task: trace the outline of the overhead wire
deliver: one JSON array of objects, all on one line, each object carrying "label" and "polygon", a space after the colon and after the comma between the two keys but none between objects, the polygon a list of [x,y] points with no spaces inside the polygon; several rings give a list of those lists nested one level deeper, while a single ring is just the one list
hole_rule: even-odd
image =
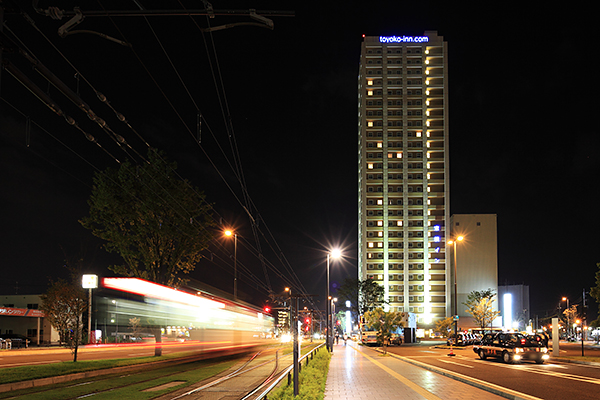
[{"label": "overhead wire", "polygon": [[[159,90],[163,95],[180,120],[189,132],[191,133],[191,131],[172,102],[171,102],[166,94],[152,75],[139,56],[136,51],[132,49],[135,55],[138,59],[144,68],[150,76]],[[125,119],[123,118],[119,118],[119,114],[120,115],[123,116],[115,110],[106,99],[107,98],[102,99],[101,93],[97,91],[89,81],[81,74],[82,77],[86,82],[96,93],[100,99],[102,101],[110,107],[117,116],[121,121],[126,122],[129,127],[137,134],[139,138],[143,140],[143,141],[146,146],[150,146],[148,144],[130,124],[125,121],[122,121]],[[237,197],[232,189],[222,175],[214,163],[203,148],[200,146],[202,150],[209,160],[210,162],[217,171],[223,180],[237,199],[240,204],[241,204],[241,202],[239,198],[237,198]],[[232,166],[232,169],[237,177],[239,181],[243,182],[243,173],[241,173],[241,170],[237,164],[236,163],[236,167]],[[291,270],[291,274],[292,280],[296,281],[296,285],[297,284],[299,288],[303,286],[302,285],[293,272],[290,267],[290,270],[288,270],[288,274]],[[239,158],[239,152],[237,152],[237,145],[235,142],[235,138],[232,134],[231,136],[233,136],[232,148],[236,150],[233,152],[238,154],[238,160]],[[247,194],[247,191],[245,185],[245,181],[243,185],[242,184],[245,200],[244,202],[248,205],[247,201],[250,197],[246,198]],[[80,72],[58,49],[57,50],[74,69],[75,70],[80,74]],[[284,260],[283,264],[285,265],[283,266],[289,267],[289,263],[285,258],[285,256],[281,257],[278,254],[277,256],[280,260]],[[188,94],[194,103],[196,107],[196,109],[198,109],[197,105],[194,100],[186,86],[186,90]],[[214,133],[208,124],[209,130],[215,139],[215,142],[218,143],[218,140],[214,137]],[[115,26],[119,31],[123,37],[125,37],[116,24],[112,21]],[[228,128],[232,128],[231,123],[231,119],[229,119],[229,123],[227,124]],[[183,85],[185,86],[185,82],[184,82],[179,74],[178,75],[178,76]],[[274,239],[274,238],[272,234],[269,229],[268,231],[270,236]],[[251,212],[247,209],[250,207],[245,208],[251,217]],[[49,41],[55,49],[57,47]],[[35,24],[33,24],[34,27],[39,30]],[[262,251],[259,250],[259,254],[262,254]],[[163,47],[161,43],[161,46],[163,49],[164,52],[164,45]],[[266,238],[263,232],[262,236]],[[280,250],[279,246],[277,245],[276,245],[279,250]],[[171,64],[173,64],[171,60],[170,59]],[[221,147],[221,151],[224,153],[222,149]],[[260,244],[260,241],[256,242]],[[283,255],[282,251],[280,254]],[[40,31],[40,33],[42,33],[43,34],[44,33]],[[221,84],[222,82],[222,77],[221,79]],[[225,100],[225,105],[226,103],[226,98]],[[231,129],[230,132],[232,132]],[[213,43],[214,45],[214,40]],[[227,117],[226,120],[227,122]]]}]

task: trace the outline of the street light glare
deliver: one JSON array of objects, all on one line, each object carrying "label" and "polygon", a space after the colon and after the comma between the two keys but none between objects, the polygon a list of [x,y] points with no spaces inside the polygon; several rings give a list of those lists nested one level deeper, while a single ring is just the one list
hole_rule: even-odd
[{"label": "street light glare", "polygon": [[223,233],[227,236],[231,236],[233,235],[233,231],[231,230],[227,230]]},{"label": "street light glare", "polygon": [[335,249],[331,250],[331,256],[334,258],[340,258],[341,256],[341,251],[338,249]]},{"label": "street light glare", "polygon": [[459,236],[455,239],[458,241],[462,241],[464,238],[464,236]]}]

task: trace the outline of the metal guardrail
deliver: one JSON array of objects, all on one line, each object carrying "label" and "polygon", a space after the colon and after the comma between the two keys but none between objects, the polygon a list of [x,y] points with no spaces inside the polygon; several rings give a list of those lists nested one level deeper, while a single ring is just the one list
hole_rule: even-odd
[{"label": "metal guardrail", "polygon": [[[288,385],[290,385],[292,380],[291,373],[293,369],[294,365],[292,365],[283,371],[278,378],[273,381],[269,382],[267,387],[260,394],[256,396],[256,399],[267,400],[267,394],[271,391],[287,376],[288,380]],[[301,373],[301,369],[302,361],[306,359],[306,365],[308,365],[310,355],[310,359],[313,359],[313,356],[317,351],[325,346],[325,343],[322,344],[314,348],[309,352],[303,356],[298,360],[298,372]],[[242,400],[252,397],[261,390],[261,386],[254,391],[247,395]]]}]

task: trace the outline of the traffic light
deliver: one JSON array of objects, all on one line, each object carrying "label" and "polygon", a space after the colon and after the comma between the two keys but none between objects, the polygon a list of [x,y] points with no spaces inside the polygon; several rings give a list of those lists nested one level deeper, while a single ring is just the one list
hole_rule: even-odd
[{"label": "traffic light", "polygon": [[305,324],[310,324],[310,318],[308,317],[306,318],[305,319]]},{"label": "traffic light", "polygon": [[265,306],[264,308],[264,312],[266,313],[270,313],[271,310],[269,306]]}]

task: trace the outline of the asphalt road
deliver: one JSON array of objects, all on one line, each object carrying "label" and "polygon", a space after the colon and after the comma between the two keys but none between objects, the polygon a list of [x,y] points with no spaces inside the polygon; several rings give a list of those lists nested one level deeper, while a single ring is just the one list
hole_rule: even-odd
[{"label": "asphalt road", "polygon": [[[518,392],[518,397],[534,399],[598,399],[598,386],[600,382],[600,365],[583,365],[563,362],[553,358],[541,365],[526,361],[516,364],[505,364],[499,360],[489,359],[484,361],[479,359],[470,346],[453,350],[454,356],[447,356],[451,352],[446,348],[441,348],[442,342],[425,342],[415,345],[406,345],[388,348],[390,352],[406,358],[407,360],[449,371],[464,379],[470,380],[478,384],[506,388]],[[561,343],[561,355],[581,356],[581,345]],[[586,355],[600,355],[600,349],[585,348]]]}]

